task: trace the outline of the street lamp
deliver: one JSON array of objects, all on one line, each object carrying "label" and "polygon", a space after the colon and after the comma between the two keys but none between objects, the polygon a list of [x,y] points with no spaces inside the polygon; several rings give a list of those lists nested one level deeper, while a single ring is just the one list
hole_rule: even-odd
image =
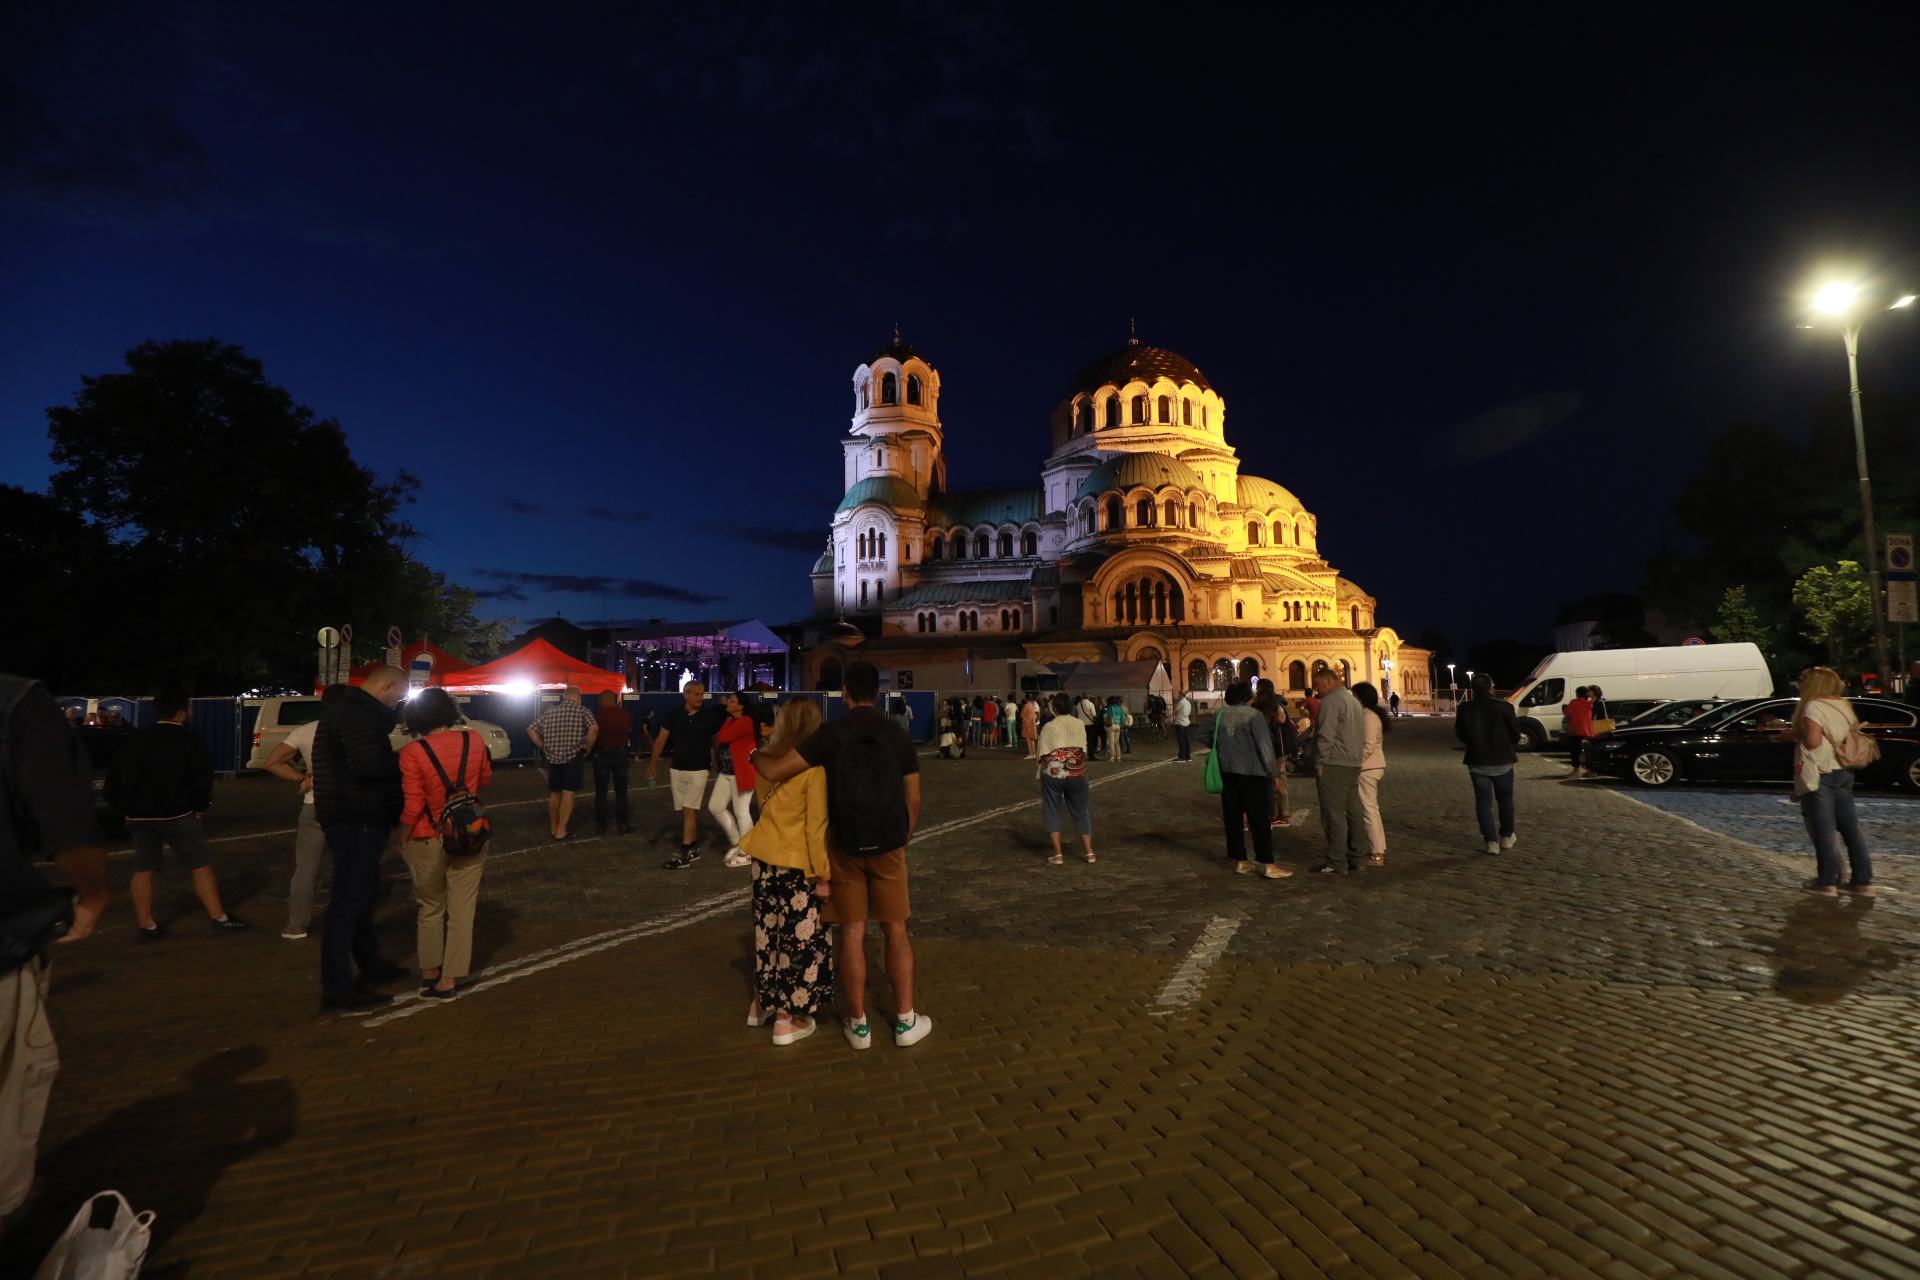
[{"label": "street lamp", "polygon": [[[1848,364],[1857,471],[1861,499],[1867,573],[1873,627],[1876,674],[1885,689],[1889,684],[1885,610],[1878,562],[1871,487],[1865,443],[1861,395],[1857,367],[1858,336],[1864,319],[1860,286],[1831,281],[1817,290],[1812,300],[1815,311],[1835,318],[1841,323]],[[1907,293],[1883,309],[1904,309],[1913,306],[1917,295]]]}]

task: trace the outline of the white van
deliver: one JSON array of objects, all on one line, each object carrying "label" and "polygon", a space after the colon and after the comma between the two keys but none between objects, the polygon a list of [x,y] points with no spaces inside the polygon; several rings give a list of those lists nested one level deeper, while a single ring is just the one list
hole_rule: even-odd
[{"label": "white van", "polygon": [[[262,769],[273,751],[294,727],[317,720],[320,714],[320,699],[317,695],[247,699],[245,705],[259,708],[252,735],[251,752],[244,768]],[[463,718],[462,728],[470,728],[480,733],[488,748],[491,761],[498,761],[507,757],[511,749],[510,739],[503,727],[489,722]],[[396,725],[389,739],[396,752],[413,739],[402,726]]]},{"label": "white van", "polygon": [[1563,737],[1562,707],[1571,700],[1577,687],[1598,684],[1615,719],[1623,719],[1660,701],[1711,698],[1725,700],[1771,696],[1774,680],[1758,647],[1751,643],[1651,647],[1555,653],[1545,657],[1509,699],[1518,713],[1522,750],[1535,750]]}]

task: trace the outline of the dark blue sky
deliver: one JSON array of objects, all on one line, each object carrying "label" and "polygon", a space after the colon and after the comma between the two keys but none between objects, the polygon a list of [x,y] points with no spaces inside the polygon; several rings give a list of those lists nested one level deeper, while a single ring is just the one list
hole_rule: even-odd
[{"label": "dark blue sky", "polygon": [[[942,372],[952,484],[1036,483],[1050,408],[1073,371],[1128,333],[1184,354],[1220,389],[1245,468],[1291,487],[1319,516],[1324,553],[1382,601],[1382,620],[1409,635],[1436,625],[1463,643],[1502,634],[1542,637],[1558,603],[1597,589],[1632,589],[1702,441],[1736,417],[1803,425],[1807,401],[1844,383],[1838,339],[1794,329],[1793,294],[1825,260],[1920,286],[1920,134],[1912,22],[1890,6],[1695,17],[1660,9],[1592,17],[1306,17],[1298,7],[969,4],[260,5],[107,3],[6,9],[0,39],[0,480],[38,487],[47,477],[43,412],[141,340],[213,336],[245,346],[300,401],[341,422],[364,463],[422,476],[417,555],[472,586],[527,596],[490,602],[496,614],[792,620],[811,608],[805,575],[835,501],[852,368],[898,325]],[[1463,467],[1456,428],[1513,402],[1562,407],[1580,405],[1558,424]],[[1868,331],[1862,375],[1878,390],[1916,390],[1917,322],[1900,317]],[[1465,437],[1490,450],[1525,409]]]}]

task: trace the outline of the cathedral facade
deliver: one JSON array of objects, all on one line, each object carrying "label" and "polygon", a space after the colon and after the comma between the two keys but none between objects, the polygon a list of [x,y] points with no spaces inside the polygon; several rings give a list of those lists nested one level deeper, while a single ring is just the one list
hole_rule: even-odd
[{"label": "cathedral facade", "polygon": [[1305,690],[1314,670],[1327,666],[1423,705],[1429,693],[1428,653],[1406,646],[1376,619],[1377,601],[1322,558],[1317,521],[1289,489],[1244,473],[1226,435],[1226,402],[1194,365],[1172,352],[1132,342],[1082,368],[1052,411],[1051,446],[1036,487],[952,493],[947,487],[938,372],[912,347],[897,342],[881,349],[854,370],[852,427],[842,440],[845,491],[812,578],[815,613],[805,665],[809,688],[835,688],[845,664],[858,657],[877,663],[893,688],[1010,692],[1033,662],[1165,662],[1176,689],[1220,690],[1229,679],[1259,675],[1287,690]]}]

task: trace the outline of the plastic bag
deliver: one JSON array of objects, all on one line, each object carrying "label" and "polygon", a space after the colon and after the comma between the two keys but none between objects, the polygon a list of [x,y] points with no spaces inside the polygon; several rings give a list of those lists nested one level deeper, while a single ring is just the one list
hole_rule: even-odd
[{"label": "plastic bag", "polygon": [[156,1215],[151,1211],[136,1213],[118,1191],[104,1191],[84,1203],[34,1275],[36,1280],[131,1280],[139,1275],[150,1241],[150,1227]]}]

